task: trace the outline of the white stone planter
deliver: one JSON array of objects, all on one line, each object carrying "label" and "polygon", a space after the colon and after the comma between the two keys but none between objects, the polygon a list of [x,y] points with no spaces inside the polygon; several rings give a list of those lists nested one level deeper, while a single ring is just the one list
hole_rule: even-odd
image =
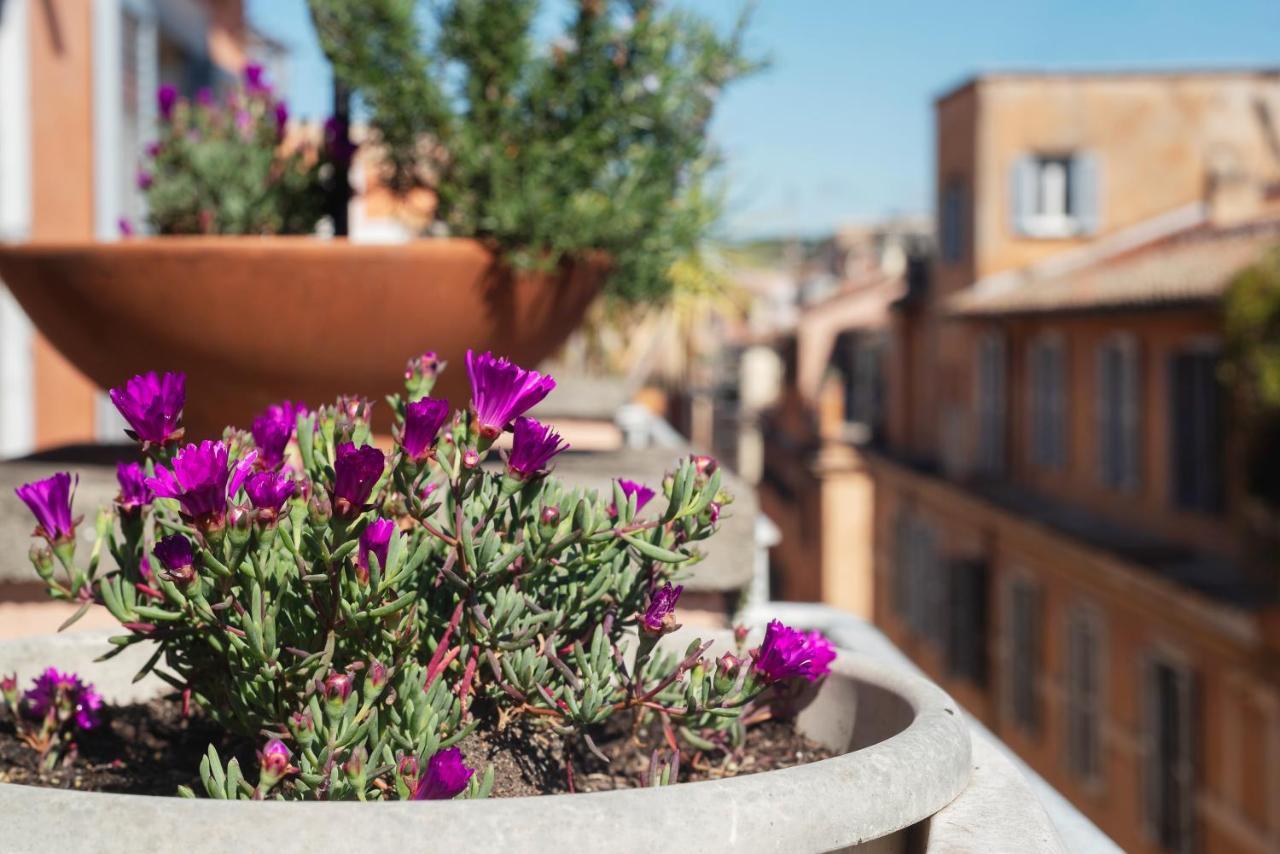
[{"label": "white stone planter", "polygon": [[[775,851],[790,854],[848,849],[882,852],[917,850],[928,835],[928,820],[966,789],[972,772],[969,734],[952,700],[930,682],[851,653],[841,653],[830,676],[799,716],[799,727],[810,736],[846,754],[792,769],[656,789],[479,801],[385,803],[254,803],[89,793],[0,784],[0,848],[12,852],[223,852],[235,850],[313,853],[335,849],[369,851],[654,852]],[[105,663],[92,661],[107,648],[104,633],[86,633],[0,642],[0,673],[18,672],[24,682],[46,665],[75,670],[93,682],[111,703],[151,697],[161,689],[155,681],[130,682],[147,653],[139,648]]]}]

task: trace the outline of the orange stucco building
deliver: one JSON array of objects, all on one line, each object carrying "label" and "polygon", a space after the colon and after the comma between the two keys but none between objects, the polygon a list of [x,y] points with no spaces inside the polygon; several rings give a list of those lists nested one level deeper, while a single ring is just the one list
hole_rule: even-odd
[{"label": "orange stucco building", "polygon": [[[780,586],[799,598],[822,598],[857,610],[869,595],[871,615],[889,636],[1127,851],[1280,851],[1280,614],[1274,516],[1249,495],[1246,425],[1219,371],[1224,344],[1221,302],[1232,277],[1280,242],[1280,71],[1005,75],[979,76],[936,101],[937,251],[926,276],[911,284],[885,320],[882,428],[866,442],[841,441],[822,394],[807,396],[807,434],[781,415],[765,461],[791,456],[801,466],[784,497],[764,477],[762,505],[786,516],[807,513],[810,536],[778,547]],[[841,506],[839,495],[856,483],[858,499]],[[850,531],[871,534],[851,547]]]}]

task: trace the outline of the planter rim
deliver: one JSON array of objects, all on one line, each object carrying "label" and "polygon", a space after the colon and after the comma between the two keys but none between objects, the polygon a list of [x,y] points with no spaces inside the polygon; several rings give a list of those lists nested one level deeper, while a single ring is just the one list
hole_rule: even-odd
[{"label": "planter rim", "polygon": [[[878,743],[825,760],[782,770],[660,788],[470,801],[362,803],[240,802],[89,792],[0,784],[0,814],[7,815],[6,844],[30,845],[30,850],[72,850],[89,840],[97,851],[185,849],[188,854],[225,849],[228,833],[254,831],[254,848],[311,852],[333,827],[350,827],[364,849],[403,844],[408,839],[429,839],[433,849],[487,850],[572,851],[651,851],[655,843],[678,841],[679,851],[829,851],[880,837],[930,818],[965,789],[971,776],[969,732],[954,701],[933,683],[859,654],[840,649],[831,674],[886,690],[900,697],[915,713],[907,727]],[[109,632],[83,633],[0,642],[0,670],[12,669],[15,661],[54,644],[71,653],[100,650]],[[104,828],[116,835],[104,840]]]}]

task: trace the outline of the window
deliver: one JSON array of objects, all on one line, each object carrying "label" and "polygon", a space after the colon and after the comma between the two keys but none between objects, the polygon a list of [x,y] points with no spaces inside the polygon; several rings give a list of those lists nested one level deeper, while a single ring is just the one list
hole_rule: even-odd
[{"label": "window", "polygon": [[984,561],[977,560],[960,560],[952,563],[950,568],[948,637],[946,645],[949,673],[967,679],[978,686],[986,686],[988,673],[988,569]]},{"label": "window", "polygon": [[1137,489],[1140,481],[1141,403],[1140,360],[1138,346],[1132,336],[1122,335],[1114,337],[1100,348],[1098,355],[1097,408],[1097,428],[1099,475],[1103,484],[1109,488],[1129,491]]},{"label": "window", "polygon": [[952,263],[963,261],[967,256],[965,244],[966,240],[967,189],[963,179],[951,178],[943,187],[940,207],[939,240],[940,255],[943,262]]},{"label": "window", "polygon": [[1007,692],[1009,709],[1014,723],[1031,732],[1038,732],[1041,722],[1038,682],[1042,665],[1042,598],[1038,586],[1026,579],[1019,578],[1011,581],[1008,590],[1005,640],[1007,669]]},{"label": "window", "polygon": [[1148,834],[1162,850],[1185,853],[1194,849],[1194,806],[1195,771],[1194,752],[1195,689],[1193,676],[1184,669],[1169,662],[1157,660],[1149,664],[1144,675],[1144,789],[1146,800],[1146,821]]},{"label": "window", "polygon": [[1210,513],[1222,510],[1223,498],[1224,439],[1222,419],[1224,404],[1221,386],[1216,377],[1217,357],[1214,352],[1186,352],[1173,355],[1170,360],[1170,405],[1169,418],[1173,504],[1180,509]]},{"label": "window", "polygon": [[937,538],[931,526],[913,511],[903,509],[895,522],[895,542],[894,593],[895,609],[916,636],[944,642],[942,612],[945,605],[944,577],[938,562]]},{"label": "window", "polygon": [[983,474],[996,476],[1003,473],[1005,460],[1006,398],[1005,344],[1003,336],[995,331],[982,336],[978,342],[977,387],[978,417],[978,468]]},{"label": "window", "polygon": [[1015,159],[1012,171],[1011,206],[1013,232],[1018,235],[1039,238],[1063,238],[1095,233],[1098,229],[1098,199],[1099,179],[1096,158],[1084,153],[1062,154],[1027,154]]},{"label": "window", "polygon": [[1030,406],[1030,459],[1033,465],[1047,469],[1060,470],[1065,467],[1067,450],[1067,381],[1066,348],[1060,336],[1053,335],[1040,338],[1031,345],[1029,352],[1028,381],[1028,398]]},{"label": "window", "polygon": [[1066,669],[1066,756],[1068,769],[1084,783],[1095,783],[1100,779],[1101,773],[1099,740],[1101,717],[1100,686],[1100,637],[1099,619],[1091,612],[1081,610],[1069,615],[1067,628]]}]

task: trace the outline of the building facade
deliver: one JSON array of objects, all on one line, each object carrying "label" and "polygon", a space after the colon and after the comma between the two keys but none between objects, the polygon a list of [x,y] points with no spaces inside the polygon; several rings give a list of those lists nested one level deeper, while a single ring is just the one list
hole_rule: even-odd
[{"label": "building facade", "polygon": [[1127,851],[1280,851],[1280,623],[1275,552],[1256,549],[1247,512],[1245,433],[1233,397],[1219,379],[1223,346],[1222,297],[1232,278],[1280,242],[1280,72],[999,76],[978,77],[936,102],[938,252],[926,286],[911,290],[892,311],[883,443],[862,453],[874,484],[873,587],[875,620],[930,673]]}]

